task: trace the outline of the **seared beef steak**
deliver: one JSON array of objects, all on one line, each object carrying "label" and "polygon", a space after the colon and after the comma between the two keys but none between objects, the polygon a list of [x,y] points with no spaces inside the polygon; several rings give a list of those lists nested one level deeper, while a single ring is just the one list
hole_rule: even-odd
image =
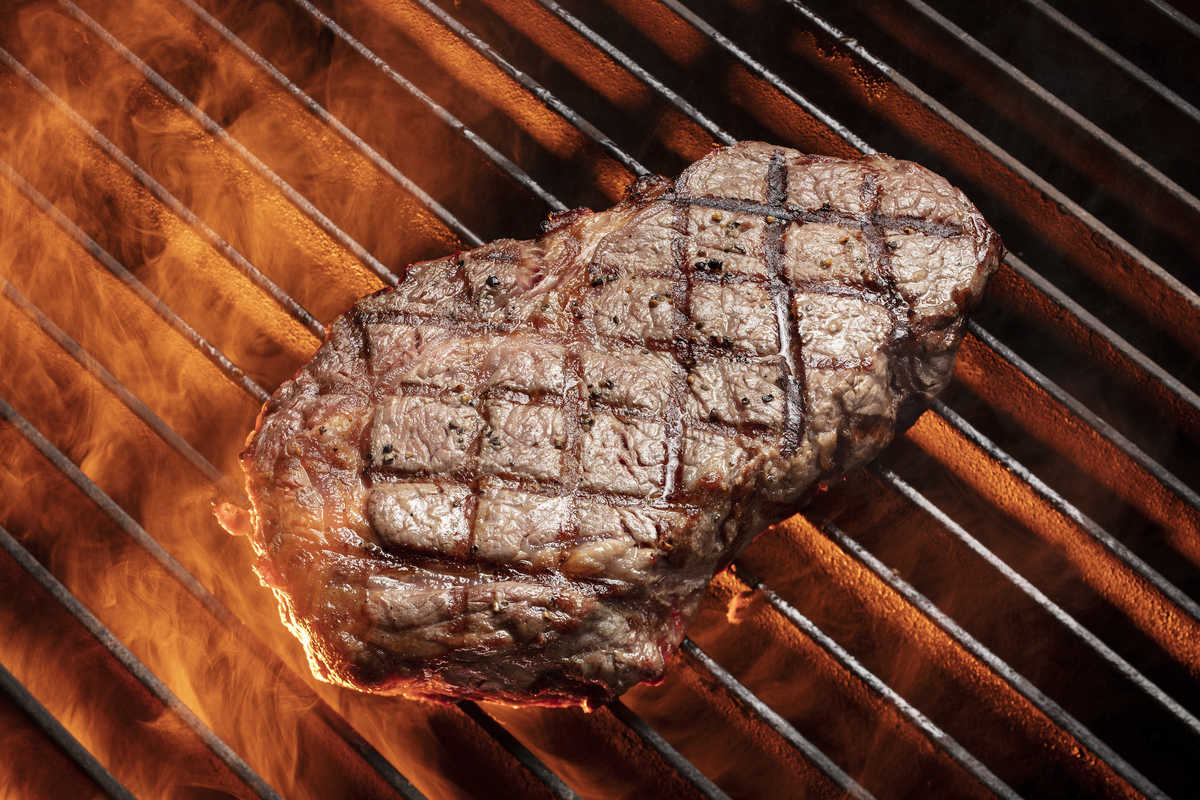
[{"label": "seared beef steak", "polygon": [[804,154],[760,143],[740,143],[693,163],[676,181],[642,180],[626,201],[605,212],[564,214],[536,241],[504,241],[411,267],[398,287],[364,298],[335,323],[315,358],[271,397],[244,452],[258,573],[275,592],[285,621],[302,640],[320,678],[367,691],[552,704],[608,699],[637,682],[660,678],[711,576],[760,530],[798,508],[818,485],[872,459],[949,379],[967,308],[977,301],[1002,252],[999,239],[960,191],[918,165],[880,156],[851,161]]}]

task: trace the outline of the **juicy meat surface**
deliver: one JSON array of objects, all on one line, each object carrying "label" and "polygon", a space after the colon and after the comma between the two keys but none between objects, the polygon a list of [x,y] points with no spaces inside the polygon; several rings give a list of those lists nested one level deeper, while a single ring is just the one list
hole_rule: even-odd
[{"label": "juicy meat surface", "polygon": [[747,141],[716,151],[690,166],[677,180],[643,179],[610,211],[560,214],[537,240],[502,241],[410,267],[398,286],[364,298],[334,323],[317,355],[269,399],[242,456],[250,494],[257,573],[274,590],[283,619],[305,646],[317,677],[361,690],[435,698],[465,697],[552,705],[604,700],[640,681],[660,679],[710,578],[758,532],[797,510],[818,486],[872,459],[948,383],[967,309],[977,302],[1002,253],[1000,240],[962,193],[921,166],[880,155],[844,161]]}]

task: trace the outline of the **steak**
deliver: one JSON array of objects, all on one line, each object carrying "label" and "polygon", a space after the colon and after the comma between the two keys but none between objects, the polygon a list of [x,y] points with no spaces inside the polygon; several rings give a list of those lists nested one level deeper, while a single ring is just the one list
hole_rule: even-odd
[{"label": "steak", "polygon": [[242,456],[253,511],[249,517],[223,513],[227,526],[250,534],[257,572],[278,600],[282,618],[303,644],[318,678],[369,692],[554,705],[602,702],[639,682],[660,679],[710,579],[758,532],[798,510],[819,486],[871,460],[949,381],[967,310],[977,302],[1002,253],[1001,241],[962,193],[919,165],[880,155],[845,161],[746,141],[714,151],[675,179],[640,179],[623,202],[601,213],[578,210],[552,217],[543,236],[529,241],[504,240],[410,267],[398,285],[362,299],[333,323],[323,346],[265,405]]}]

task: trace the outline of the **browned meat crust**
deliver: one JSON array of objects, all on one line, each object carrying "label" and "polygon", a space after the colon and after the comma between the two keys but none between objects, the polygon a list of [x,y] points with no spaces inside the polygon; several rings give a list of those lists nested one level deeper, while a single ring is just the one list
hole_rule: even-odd
[{"label": "browned meat crust", "polygon": [[368,691],[556,705],[609,698],[639,681],[659,679],[708,581],[754,534],[798,508],[816,486],[868,461],[948,382],[967,309],[977,302],[1002,253],[1000,240],[959,190],[918,165],[879,155],[852,161],[808,155],[760,143],[739,143],[698,160],[675,181],[642,180],[626,201],[603,213],[571,212],[535,241],[507,240],[412,267],[398,287],[364,298],[335,322],[318,353],[264,408],[242,458],[252,503],[258,574],[275,592],[284,620],[306,646],[315,673],[326,680]]}]

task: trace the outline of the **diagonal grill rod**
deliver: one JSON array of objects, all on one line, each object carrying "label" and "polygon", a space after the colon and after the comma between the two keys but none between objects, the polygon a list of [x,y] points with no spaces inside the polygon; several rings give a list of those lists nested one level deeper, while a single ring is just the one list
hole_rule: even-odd
[{"label": "diagonal grill rod", "polygon": [[771,728],[794,748],[800,751],[844,792],[857,800],[873,800],[873,795],[851,777],[785,719],[764,703],[745,686],[706,653],[690,638],[684,637],[679,649],[694,662],[698,664],[741,704],[765,720]]},{"label": "diagonal grill rod", "polygon": [[1059,512],[1074,522],[1077,526],[1103,546],[1123,563],[1196,620],[1200,620],[1200,605],[1193,599],[1137,555],[1118,539],[1062,496],[941,400],[935,398],[931,407],[965,438],[979,447],[994,461],[1016,475]]},{"label": "diagonal grill rod", "polygon": [[[307,0],[292,0],[301,8],[363,58],[378,69],[390,80],[422,103],[451,129],[470,143],[518,183],[540,199],[554,211],[565,211],[568,207],[558,198],[536,181],[516,163],[500,152],[396,70],[382,58],[350,34],[336,22]],[[191,5],[193,0],[183,0]]]},{"label": "diagonal grill rod", "polygon": [[[93,614],[4,528],[0,526],[0,546],[33,577],[135,678],[154,696],[168,708],[223,762],[262,800],[282,800],[279,795],[187,706]],[[4,399],[0,397],[0,417],[21,428],[28,425]]]},{"label": "diagonal grill rod", "polygon": [[1011,800],[1017,800],[1020,796],[952,737],[877,676],[796,608],[767,586],[739,562],[735,562],[732,572],[741,583],[751,590],[758,591],[775,610],[797,629],[817,644],[843,667],[891,704],[932,742],[936,742],[955,761],[997,796]]},{"label": "diagonal grill rod", "polygon": [[1200,24],[1175,8],[1165,0],[1144,0],[1177,25],[1198,38],[1200,38]]},{"label": "diagonal grill rod", "polygon": [[546,106],[556,112],[636,175],[641,176],[649,174],[649,170],[599,129],[527,74],[508,61],[497,51],[455,18],[430,0],[415,0],[423,9],[436,18],[472,47],[536,97]]},{"label": "diagonal grill rod", "polygon": [[717,139],[726,144],[733,144],[737,138],[724,130],[714,121],[685,99],[674,93],[667,85],[660,81],[629,56],[602,37],[589,30],[582,21],[572,15],[564,8],[553,0],[537,0],[542,6],[580,31],[587,30],[586,37],[615,61],[645,84],[664,96],[671,95],[677,108],[701,127],[712,133]]},{"label": "diagonal grill rod", "polygon": [[65,215],[39,191],[5,161],[0,158],[0,175],[6,179],[106,269],[127,286],[174,330],[205,356],[232,381],[261,403],[269,399],[266,391],[182,319],[158,296]]},{"label": "diagonal grill rod", "polygon": [[[461,238],[476,247],[484,242],[471,231],[447,209],[405,175],[391,162],[385,158],[320,104],[289,79],[271,63],[251,48],[192,0],[178,0],[216,32],[242,55],[266,73],[310,113],[331,128],[382,172],[429,209]],[[390,283],[394,283],[395,275],[388,270],[390,278],[380,275]],[[147,65],[143,71],[149,76],[153,71]],[[339,234],[349,240],[349,236],[337,228]],[[367,256],[377,263],[367,251],[359,246]],[[309,202],[297,192],[297,196]]]},{"label": "diagonal grill rod", "polygon": [[930,500],[888,468],[873,463],[869,469],[899,494],[937,520],[943,528],[996,570],[1059,623],[1087,645],[1115,670],[1165,709],[1196,735],[1200,736],[1200,721],[1153,682],[1071,616],[1023,576],[994,554]]},{"label": "diagonal grill rod", "polygon": [[[41,730],[90,778],[113,800],[136,800],[135,795],[112,775],[22,684],[19,680],[0,664],[0,690],[17,706],[28,715]],[[4,538],[10,535],[0,526],[0,545],[8,549],[10,545]]]},{"label": "diagonal grill rod", "polygon": [[1015,367],[1056,401],[1124,452],[1161,483],[1165,484],[1190,505],[1200,510],[1200,494],[1188,486],[1089,408],[1055,383],[1009,348],[975,320],[968,320],[967,329],[978,339]]},{"label": "diagonal grill rod", "polygon": [[614,716],[632,730],[663,757],[665,761],[688,780],[707,800],[730,800],[729,796],[699,770],[694,764],[681,754],[653,728],[619,699],[614,699],[606,705]]},{"label": "diagonal grill rod", "polygon": [[560,800],[579,800],[579,796],[522,743],[498,722],[473,701],[463,700],[456,704],[464,713],[506,748],[511,753]]},{"label": "diagonal grill rod", "polygon": [[308,311],[253,265],[235,248],[201,220],[165,187],[139,166],[96,128],[85,119],[5,49],[0,46],[0,61],[14,71],[41,96],[50,102],[110,157],[120,165],[187,224],[196,229],[208,243],[315,336],[319,339],[325,335],[322,326]]},{"label": "diagonal grill rod", "polygon": [[979,661],[985,664],[1057,725],[1111,766],[1138,791],[1155,800],[1165,800],[1168,796],[1058,704],[967,632],[926,597],[901,578],[852,538],[828,520],[821,519],[818,526],[823,533],[934,622]]},{"label": "diagonal grill rod", "polygon": [[98,380],[167,444],[173,448],[207,478],[218,485],[225,494],[235,497],[238,490],[215,466],[121,383],[94,357],[70,337],[5,278],[0,277],[0,293],[35,323],[60,347]]},{"label": "diagonal grill rod", "polygon": [[[921,0],[904,0],[907,4],[933,24],[963,44],[977,56],[1007,76],[1060,116],[1065,118],[1089,137],[1098,142],[1117,157],[1195,213],[1200,213],[1200,200],[1132,150],[986,46],[948,18]],[[1193,306],[1200,302],[1195,294],[1187,290]]]},{"label": "diagonal grill rod", "polygon": [[1090,33],[1044,0],[1024,0],[1024,2],[1052,21],[1056,25],[1067,32],[1131,77],[1195,122],[1200,123],[1200,110],[1186,100],[1160,81]]},{"label": "diagonal grill rod", "polygon": [[[298,209],[388,285],[396,285],[397,276],[379,261],[283,179],[210,117],[70,0],[59,0],[60,4],[74,17],[145,76],[152,85],[192,117],[205,131],[237,154],[267,180]],[[448,220],[443,219],[449,226],[454,227]]]},{"label": "diagonal grill rod", "polygon": [[1112,347],[1114,351],[1124,357],[1152,377],[1186,405],[1200,414],[1200,395],[1143,353],[1076,301],[1037,272],[1021,258],[1011,252],[1005,256],[1005,264],[1056,306],[1075,319],[1085,329],[1093,333]]}]

